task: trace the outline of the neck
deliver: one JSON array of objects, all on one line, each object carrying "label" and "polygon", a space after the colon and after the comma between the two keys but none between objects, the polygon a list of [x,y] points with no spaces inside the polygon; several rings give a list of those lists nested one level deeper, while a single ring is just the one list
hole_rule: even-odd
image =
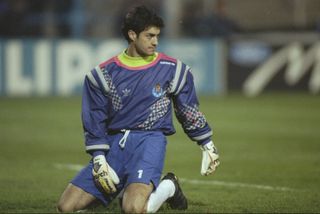
[{"label": "neck", "polygon": [[131,43],[128,47],[125,52],[128,56],[133,57],[141,57],[143,58],[148,57],[150,56],[144,55],[138,52],[134,45],[134,44]]}]

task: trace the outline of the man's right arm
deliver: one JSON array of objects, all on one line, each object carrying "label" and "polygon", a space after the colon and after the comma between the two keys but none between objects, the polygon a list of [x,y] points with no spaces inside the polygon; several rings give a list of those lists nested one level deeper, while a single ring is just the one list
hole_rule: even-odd
[{"label": "man's right arm", "polygon": [[109,149],[107,138],[107,124],[108,114],[107,110],[108,100],[106,96],[106,90],[104,90],[107,85],[101,73],[101,69],[98,67],[86,75],[83,88],[82,105],[82,121],[85,138],[86,152],[90,153],[93,158],[93,167],[92,174],[96,185],[100,190],[102,192],[109,194],[113,193],[117,191],[116,186],[119,182],[119,179],[116,173],[108,163],[107,163],[105,154]]},{"label": "man's right arm", "polygon": [[82,123],[84,131],[85,143],[86,148],[86,152],[93,155],[95,151],[96,154],[101,154],[101,152],[106,152],[109,148],[109,146],[106,138],[107,126],[106,122],[108,118],[108,114],[107,109],[108,101],[106,96],[104,90],[101,90],[101,86],[103,83],[104,79],[100,78],[98,74],[96,69],[94,69],[87,74],[85,78],[83,87],[82,104]]}]

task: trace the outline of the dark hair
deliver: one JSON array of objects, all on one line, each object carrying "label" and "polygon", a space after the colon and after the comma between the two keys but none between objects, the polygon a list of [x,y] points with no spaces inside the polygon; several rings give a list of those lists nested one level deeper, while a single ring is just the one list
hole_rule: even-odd
[{"label": "dark hair", "polygon": [[164,24],[162,18],[157,15],[154,11],[149,9],[145,6],[139,6],[132,8],[125,16],[121,27],[122,33],[125,38],[130,44],[131,40],[128,35],[128,31],[131,30],[135,32],[138,35],[143,31],[149,27],[154,26],[159,28],[163,28]]}]

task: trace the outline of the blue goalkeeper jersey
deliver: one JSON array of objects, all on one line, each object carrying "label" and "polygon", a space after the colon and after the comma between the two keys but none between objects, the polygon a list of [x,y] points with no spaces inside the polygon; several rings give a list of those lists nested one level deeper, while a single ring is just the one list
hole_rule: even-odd
[{"label": "blue goalkeeper jersey", "polygon": [[108,150],[109,146],[107,140],[108,133],[113,133],[122,130],[160,131],[167,135],[175,133],[172,117],[174,111],[177,118],[184,130],[191,140],[199,142],[207,142],[212,135],[212,131],[204,116],[199,110],[199,105],[195,90],[192,73],[190,67],[178,60],[161,53],[157,53],[153,56],[147,58],[131,57],[127,55],[123,53],[108,60],[102,63],[97,66],[87,74],[84,81],[82,103],[82,119],[85,137],[86,151],[89,152],[96,150]]}]

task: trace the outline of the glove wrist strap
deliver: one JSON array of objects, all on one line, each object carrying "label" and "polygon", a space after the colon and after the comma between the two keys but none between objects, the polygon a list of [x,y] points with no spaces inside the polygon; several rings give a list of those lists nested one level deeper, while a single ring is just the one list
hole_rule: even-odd
[{"label": "glove wrist strap", "polygon": [[99,164],[106,163],[106,159],[105,156],[100,154],[101,155],[98,155],[93,158],[93,162],[96,163],[101,163]]},{"label": "glove wrist strap", "polygon": [[207,150],[211,150],[215,148],[215,147],[212,141],[209,141],[207,144],[203,145],[200,146],[201,150],[206,151]]}]

